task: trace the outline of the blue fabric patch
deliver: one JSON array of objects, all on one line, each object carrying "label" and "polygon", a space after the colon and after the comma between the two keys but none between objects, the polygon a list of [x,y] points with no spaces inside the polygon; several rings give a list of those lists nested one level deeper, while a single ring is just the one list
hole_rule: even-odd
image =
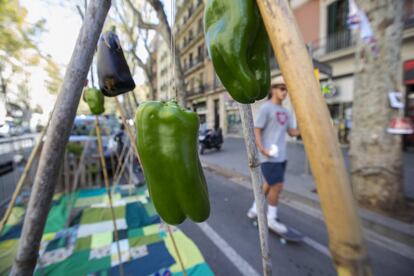
[{"label": "blue fabric patch", "polygon": [[100,188],[96,189],[97,188],[93,189],[84,189],[80,190],[79,194],[79,198],[90,197],[99,196],[105,194],[106,194],[106,188]]},{"label": "blue fabric patch", "polygon": [[[160,271],[160,268],[168,268],[175,263],[175,261],[164,244],[164,240],[160,242],[154,243],[147,246],[148,251],[148,255],[141,258],[135,259],[131,261],[123,263],[124,273],[126,275],[148,275],[156,273]],[[110,275],[119,275],[119,270],[118,265],[111,268]]]},{"label": "blue fabric patch", "polygon": [[2,235],[0,237],[0,242],[3,241],[11,239],[15,239],[20,237],[22,229],[23,223],[24,222],[19,222],[21,223],[12,226]]},{"label": "blue fabric patch", "polygon": [[128,228],[130,229],[143,227],[152,224],[161,222],[159,216],[153,216],[149,217],[142,203],[138,202],[134,202],[132,203],[128,203],[126,206],[126,220]]}]

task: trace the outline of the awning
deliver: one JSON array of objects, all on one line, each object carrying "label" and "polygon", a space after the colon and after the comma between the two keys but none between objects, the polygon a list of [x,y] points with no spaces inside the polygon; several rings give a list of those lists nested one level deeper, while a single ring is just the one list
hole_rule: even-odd
[{"label": "awning", "polygon": [[409,60],[405,62],[404,63],[403,67],[404,71],[404,84],[409,85],[410,85],[414,84],[414,60]]}]

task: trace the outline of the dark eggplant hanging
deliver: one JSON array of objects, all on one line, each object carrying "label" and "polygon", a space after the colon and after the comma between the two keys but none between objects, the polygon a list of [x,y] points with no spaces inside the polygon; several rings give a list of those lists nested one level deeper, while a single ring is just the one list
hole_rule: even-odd
[{"label": "dark eggplant hanging", "polygon": [[97,63],[97,70],[99,81],[99,85],[102,92],[105,96],[112,97],[131,91],[135,88],[135,84],[121,47],[118,36],[112,31],[108,31],[102,34],[98,44]]}]

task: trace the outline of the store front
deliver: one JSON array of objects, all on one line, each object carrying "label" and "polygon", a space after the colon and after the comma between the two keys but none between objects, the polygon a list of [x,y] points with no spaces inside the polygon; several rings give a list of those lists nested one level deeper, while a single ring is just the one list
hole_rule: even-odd
[{"label": "store front", "polygon": [[224,97],[225,105],[226,125],[225,132],[226,134],[238,136],[242,136],[242,127],[241,120],[238,107],[237,104],[230,96],[227,92],[224,92],[223,99]]},{"label": "store front", "polygon": [[200,101],[202,102],[197,102],[192,104],[192,107],[193,111],[197,113],[199,117],[200,123],[201,124],[206,123],[207,119],[206,117],[207,115],[207,109],[206,102],[204,101]]},{"label": "store front", "polygon": [[[405,62],[404,63],[403,67],[404,71],[404,76],[405,94],[406,95],[405,102],[405,116],[411,119],[411,123],[412,121],[414,124],[414,60],[409,60]],[[404,147],[405,149],[410,148],[414,148],[414,134],[410,135],[404,135]]]}]

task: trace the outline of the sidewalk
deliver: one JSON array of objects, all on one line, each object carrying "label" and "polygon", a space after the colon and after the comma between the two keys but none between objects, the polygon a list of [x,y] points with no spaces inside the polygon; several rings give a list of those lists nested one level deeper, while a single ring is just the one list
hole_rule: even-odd
[{"label": "sidewalk", "polygon": [[[294,201],[306,206],[321,215],[318,195],[314,192],[315,188],[315,184],[307,166],[306,158],[302,144],[298,143],[288,143],[288,163],[283,196],[289,200]],[[204,166],[237,182],[250,187],[250,177],[244,141],[240,138],[226,138],[221,152],[212,151],[208,151],[203,155],[201,155],[201,160]],[[404,244],[409,245],[411,249],[411,253],[414,257],[414,224],[405,223],[383,215],[361,208],[360,207],[359,212],[363,222],[364,228],[374,232],[372,234]],[[407,163],[414,161],[414,154],[405,154],[405,172],[406,186],[408,186],[408,179],[414,179],[414,168],[409,168]],[[346,166],[349,168],[349,161],[347,149],[343,149]],[[414,186],[414,182],[409,185]],[[414,191],[414,187],[410,188]]]}]

